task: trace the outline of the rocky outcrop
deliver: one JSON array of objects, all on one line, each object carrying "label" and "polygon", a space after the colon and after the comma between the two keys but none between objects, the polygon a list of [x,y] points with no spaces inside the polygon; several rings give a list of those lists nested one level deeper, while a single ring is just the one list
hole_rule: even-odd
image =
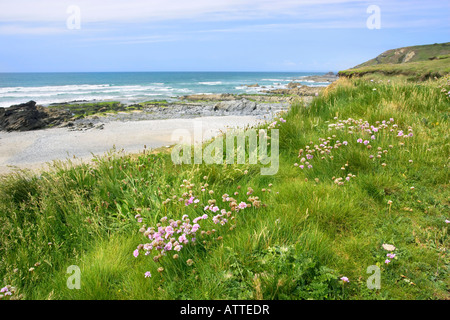
[{"label": "rocky outcrop", "polygon": [[302,86],[289,89],[277,89],[265,91],[262,91],[271,94],[287,95],[306,96],[314,96],[322,90],[325,88],[323,87],[314,87],[306,86],[302,85]]},{"label": "rocky outcrop", "polygon": [[183,100],[198,101],[225,101],[236,100],[236,96],[232,94],[194,94],[192,95],[183,96],[179,99]]},{"label": "rocky outcrop", "polygon": [[291,89],[296,88],[302,85],[300,84],[302,83],[294,82],[290,82],[287,86],[287,88]]},{"label": "rocky outcrop", "polygon": [[54,110],[36,105],[35,101],[29,101],[29,102],[17,105],[13,105],[8,108],[0,108],[0,130],[7,131],[26,131],[39,129],[59,125],[71,117],[70,113],[60,110]]}]

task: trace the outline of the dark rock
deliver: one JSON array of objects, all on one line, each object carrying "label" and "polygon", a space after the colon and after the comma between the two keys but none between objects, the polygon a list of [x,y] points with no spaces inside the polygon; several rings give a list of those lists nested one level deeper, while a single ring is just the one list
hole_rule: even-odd
[{"label": "dark rock", "polygon": [[70,116],[67,112],[59,110],[54,110],[40,106],[36,106],[36,102],[30,100],[29,102],[17,105],[13,105],[8,108],[0,108],[0,130],[7,131],[26,131],[40,129],[51,126],[55,126],[60,124],[70,118]]}]

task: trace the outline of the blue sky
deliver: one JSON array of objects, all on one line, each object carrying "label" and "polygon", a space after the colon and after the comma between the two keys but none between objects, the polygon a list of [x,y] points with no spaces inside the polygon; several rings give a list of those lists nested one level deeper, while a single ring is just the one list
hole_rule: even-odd
[{"label": "blue sky", "polygon": [[[372,58],[386,50],[405,46],[446,42],[450,41],[450,1],[412,1],[282,0],[150,0],[146,1],[132,0],[15,0],[0,2],[0,72],[69,72],[102,71],[336,71],[351,67]],[[380,7],[381,29],[368,29],[366,22],[370,15],[366,10],[371,4]],[[80,29],[67,28],[67,21],[74,12],[67,9],[73,5],[80,9]]]}]

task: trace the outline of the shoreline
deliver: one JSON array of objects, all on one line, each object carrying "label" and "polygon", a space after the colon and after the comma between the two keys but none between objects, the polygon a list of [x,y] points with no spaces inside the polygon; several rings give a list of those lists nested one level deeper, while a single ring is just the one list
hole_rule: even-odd
[{"label": "shoreline", "polygon": [[[39,171],[54,161],[63,160],[90,161],[93,156],[103,155],[114,148],[118,150],[122,149],[127,153],[141,152],[145,146],[151,149],[169,146],[177,143],[170,139],[173,131],[177,129],[187,129],[191,135],[193,131],[193,123],[202,123],[204,131],[211,132],[203,137],[203,141],[211,138],[230,127],[241,128],[254,125],[273,118],[278,114],[289,110],[291,104],[298,99],[309,105],[316,94],[326,87],[310,87],[291,82],[287,89],[255,95],[240,95],[224,93],[183,96],[174,102],[150,101],[146,104],[120,105],[109,105],[105,102],[72,105],[68,102],[47,107],[39,106],[33,101],[19,105],[11,106],[17,110],[9,112],[18,115],[13,124],[11,115],[7,119],[7,111],[0,109],[0,176],[18,170],[28,169],[32,171]],[[75,116],[71,107],[82,113]]]},{"label": "shoreline", "polygon": [[70,131],[65,128],[53,128],[24,132],[0,132],[0,175],[8,174],[18,169],[29,169],[35,172],[43,169],[56,160],[65,161],[69,159],[79,161],[90,161],[95,156],[103,155],[114,148],[118,150],[123,149],[127,154],[141,152],[146,145],[147,150],[169,146],[178,143],[171,139],[174,131],[178,129],[183,129],[192,136],[196,125],[201,125],[203,133],[203,142],[230,128],[242,128],[259,124],[265,121],[264,117],[248,116],[213,116],[211,117],[201,117],[186,119],[144,120],[134,121],[112,121],[104,124],[103,130]]}]

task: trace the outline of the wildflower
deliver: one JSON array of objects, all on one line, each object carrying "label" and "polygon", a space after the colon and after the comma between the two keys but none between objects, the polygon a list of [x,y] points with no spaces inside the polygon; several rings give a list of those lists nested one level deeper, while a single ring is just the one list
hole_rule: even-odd
[{"label": "wildflower", "polygon": [[342,144],[344,145],[348,145],[348,142],[347,141],[343,141]]},{"label": "wildflower", "polygon": [[409,163],[413,163],[413,160],[409,160]]},{"label": "wildflower", "polygon": [[386,259],[385,262],[385,264],[389,264],[391,261],[388,259]]},{"label": "wildflower", "polygon": [[145,272],[145,278],[147,278],[151,277],[151,275],[150,271],[146,271],[148,272]]},{"label": "wildflower", "polygon": [[368,145],[370,142],[367,140],[365,140],[364,143],[364,145]]},{"label": "wildflower", "polygon": [[384,244],[382,245],[383,249],[384,249],[388,251],[393,251],[397,248],[396,247],[390,244]]},{"label": "wildflower", "polygon": [[192,259],[188,259],[186,262],[188,266],[192,266],[194,262]]},{"label": "wildflower", "polygon": [[396,254],[390,253],[389,252],[386,256],[391,259],[395,258]]},{"label": "wildflower", "polygon": [[165,251],[171,251],[173,246],[172,242],[168,242],[164,248]]},{"label": "wildflower", "polygon": [[160,267],[156,270],[161,273],[164,271],[164,268],[162,267]]},{"label": "wildflower", "polygon": [[245,202],[241,202],[241,204],[240,202],[238,206],[239,208],[240,209],[244,209],[248,206],[247,205]]},{"label": "wildflower", "polygon": [[371,138],[373,140],[377,139],[376,138],[375,135],[372,135]]},{"label": "wildflower", "polygon": [[198,224],[194,224],[191,230],[191,232],[195,233],[200,227],[200,225]]},{"label": "wildflower", "polygon": [[349,281],[348,277],[344,277],[346,276],[342,277],[339,279],[343,281],[343,283],[349,282]]},{"label": "wildflower", "polygon": [[284,123],[286,122],[286,120],[282,118],[280,118],[280,121]]},{"label": "wildflower", "polygon": [[362,143],[364,141],[360,138],[358,139],[357,140],[358,143]]},{"label": "wildflower", "polygon": [[446,219],[445,222],[445,223],[449,224],[447,223],[450,223],[450,220]]}]

